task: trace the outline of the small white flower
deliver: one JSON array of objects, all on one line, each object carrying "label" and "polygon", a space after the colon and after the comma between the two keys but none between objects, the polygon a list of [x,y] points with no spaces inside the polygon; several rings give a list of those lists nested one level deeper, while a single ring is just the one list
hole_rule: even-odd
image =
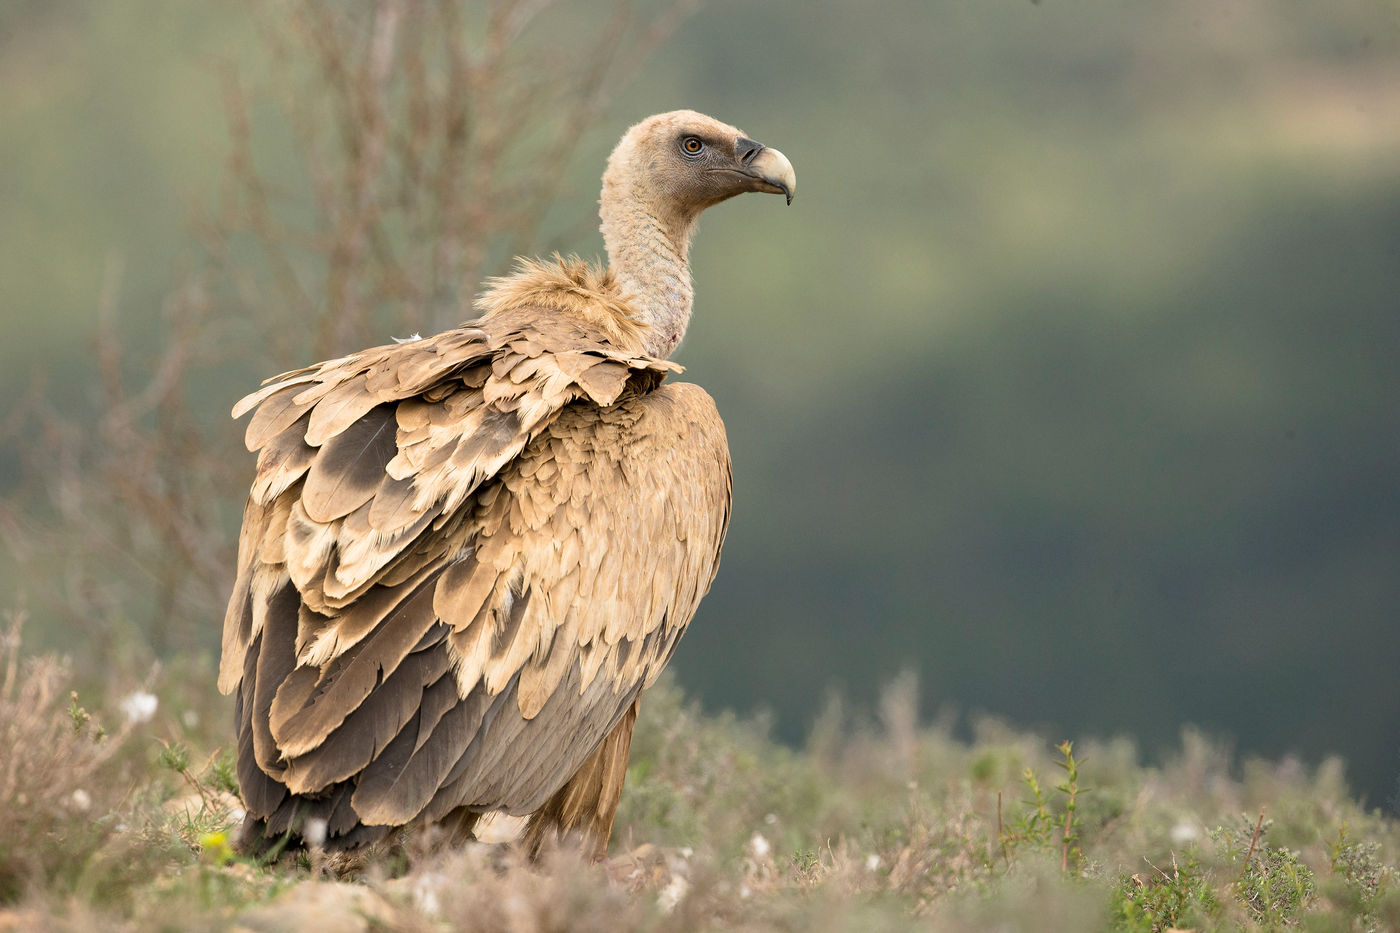
[{"label": "small white flower", "polygon": [[755,831],[748,844],[749,854],[756,860],[761,860],[767,858],[771,852],[771,843],[761,834]]},{"label": "small white flower", "polygon": [[663,888],[658,896],[658,904],[665,913],[671,913],[684,898],[688,891],[689,883],[682,875],[673,875],[669,883]]},{"label": "small white flower", "polygon": [[74,790],[70,797],[70,802],[73,808],[80,811],[86,811],[91,805],[91,799],[90,794],[85,790],[80,788]]},{"label": "small white flower", "polygon": [[1180,821],[1173,826],[1170,831],[1171,841],[1178,846],[1183,846],[1196,840],[1199,834],[1199,828],[1194,824],[1187,821]]},{"label": "small white flower", "polygon": [[428,873],[415,879],[411,888],[413,902],[419,911],[430,916],[435,916],[440,913],[441,907],[438,895],[438,887],[442,884],[442,879],[437,873]]},{"label": "small white flower", "polygon": [[777,823],[778,819],[777,815],[774,813],[767,813],[764,818],[764,822],[768,825],[773,825]]},{"label": "small white flower", "polygon": [[694,851],[692,847],[684,846],[679,849],[679,853],[683,859],[689,859],[693,857]]},{"label": "small white flower", "polygon": [[304,824],[301,834],[307,845],[313,848],[318,848],[323,845],[326,839],[328,825],[326,819],[320,818],[309,818]]},{"label": "small white flower", "polygon": [[878,870],[881,864],[881,859],[879,855],[874,853],[867,854],[865,862],[865,869],[870,872],[874,872]]},{"label": "small white flower", "polygon": [[139,724],[149,721],[153,718],[158,707],[158,698],[153,694],[138,690],[129,694],[120,701],[120,707],[129,722],[133,724]]}]

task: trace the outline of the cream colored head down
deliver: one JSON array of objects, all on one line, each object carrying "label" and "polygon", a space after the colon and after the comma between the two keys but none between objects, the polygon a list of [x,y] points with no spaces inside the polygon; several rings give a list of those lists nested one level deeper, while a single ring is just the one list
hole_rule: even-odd
[{"label": "cream colored head down", "polygon": [[259,457],[243,520],[236,578],[224,625],[220,688],[236,695],[238,774],[247,814],[241,845],[257,852],[288,838],[346,851],[372,844],[402,826],[437,824],[449,839],[468,839],[480,814],[495,810],[530,817],[524,841],[534,853],[551,840],[580,834],[594,855],[606,854],[640,695],[665,666],[714,576],[731,507],[730,463],[723,425],[710,397],[695,385],[662,381],[680,368],[667,360],[688,326],[693,296],[687,255],[702,210],[743,192],[795,193],[795,173],[787,158],[726,124],[689,110],[647,118],[629,130],[609,159],[599,205],[610,267],[598,270],[576,260],[527,261],[480,296],[481,318],[436,336],[377,347],[276,377],[235,406],[235,418],[252,410],[244,441]]},{"label": "cream colored head down", "polygon": [[634,297],[635,304],[653,329],[647,340],[648,354],[667,358],[683,336],[690,317],[693,295],[688,259],[690,243],[701,211],[744,192],[783,193],[790,204],[797,186],[793,166],[782,153],[746,137],[740,130],[693,111],[682,110],[654,116],[635,125],[626,133],[609,158],[600,200],[601,227],[611,269]]}]

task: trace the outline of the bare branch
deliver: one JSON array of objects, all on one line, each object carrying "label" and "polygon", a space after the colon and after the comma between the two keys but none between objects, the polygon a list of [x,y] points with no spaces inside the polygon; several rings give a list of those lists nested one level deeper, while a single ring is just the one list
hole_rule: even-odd
[{"label": "bare branch", "polygon": [[[569,11],[546,0],[379,0],[350,6],[333,0],[263,1],[252,6],[265,60],[254,70],[223,67],[221,81],[229,142],[216,204],[191,225],[200,251],[162,309],[162,341],[154,354],[137,352],[122,314],[122,262],[113,258],[104,277],[93,362],[91,410],[77,416],[58,411],[42,382],[0,422],[0,440],[20,452],[25,464],[21,486],[0,505],[0,543],[31,576],[52,582],[31,592],[30,612],[57,615],[93,634],[95,652],[109,654],[121,624],[143,633],[153,654],[215,645],[232,562],[233,527],[251,473],[222,400],[213,411],[203,388],[208,373],[237,370],[250,380],[412,333],[452,326],[467,318],[483,277],[501,272],[516,252],[542,252],[540,224],[558,196],[568,163],[617,90],[694,4],[680,0],[641,16],[624,0],[579,31],[563,49],[534,40],[533,33]],[[595,223],[592,198],[579,204],[579,230]]]}]

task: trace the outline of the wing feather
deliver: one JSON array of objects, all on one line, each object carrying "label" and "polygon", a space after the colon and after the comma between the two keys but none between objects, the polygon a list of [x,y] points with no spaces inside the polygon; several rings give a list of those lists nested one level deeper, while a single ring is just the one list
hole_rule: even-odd
[{"label": "wing feather", "polygon": [[[362,413],[357,420],[336,433],[322,445],[312,462],[302,490],[301,502],[308,516],[315,522],[325,524],[348,515],[370,501],[384,478],[386,465],[398,451],[396,443],[396,424],[393,406],[384,403]],[[313,424],[320,405],[312,415]]]},{"label": "wing feather", "polygon": [[288,374],[240,402],[239,411],[257,408],[245,439],[260,452],[258,476],[245,515],[235,590],[226,618],[220,688],[238,691],[240,780],[254,790],[249,810],[268,827],[292,827],[309,806],[324,812],[343,843],[370,839],[368,827],[394,825],[463,807],[531,812],[569,778],[660,671],[713,576],[728,516],[729,467],[722,426],[707,395],[691,386],[655,387],[674,364],[622,352],[578,322],[503,315],[426,341],[380,348]]},{"label": "wing feather", "polygon": [[281,392],[284,388],[301,383],[307,383],[317,379],[318,373],[326,364],[320,365],[282,374],[265,381],[262,388],[246,396],[237,403],[230,414],[236,419],[241,417],[256,406],[260,405],[272,395]]},{"label": "wing feather", "polygon": [[310,403],[297,403],[293,400],[299,391],[300,382],[296,382],[271,394],[257,407],[245,432],[245,444],[250,451],[258,450],[296,421],[312,407]]},{"label": "wing feather", "polygon": [[414,479],[406,477],[398,480],[386,472],[373,495],[371,509],[368,516],[370,524],[375,531],[385,535],[400,531],[409,526],[423,513],[423,509],[414,507],[416,496]]},{"label": "wing feather", "polygon": [[251,739],[254,760],[259,768],[269,776],[278,777],[283,768],[282,753],[272,735],[269,726],[269,711],[275,692],[296,666],[292,649],[299,602],[296,591],[291,585],[284,585],[268,603],[264,612],[264,623],[261,628],[261,651],[257,652],[254,668],[256,681],[252,686]]},{"label": "wing feather", "polygon": [[324,396],[315,402],[307,428],[306,441],[313,446],[320,447],[356,423],[385,399],[368,389],[366,375],[358,375],[341,382]]},{"label": "wing feather", "polygon": [[302,415],[265,444],[259,453],[256,475],[250,494],[252,499],[262,504],[270,503],[306,473],[316,453],[316,449],[304,441],[306,416]]},{"label": "wing feather", "polygon": [[290,758],[282,779],[293,793],[316,792],[332,784],[349,779],[367,767],[420,711],[425,691],[448,676],[448,665],[445,653],[434,649],[445,632],[439,632],[435,638],[424,638],[427,643],[410,654],[321,742],[311,752]]},{"label": "wing feather", "polygon": [[316,692],[301,709],[282,719],[276,743],[282,754],[291,757],[307,753],[326,739],[395,669],[437,620],[432,610],[432,580],[422,584],[379,624],[370,637],[354,644],[321,671]]},{"label": "wing feather", "polygon": [[[399,825],[417,817],[447,783],[453,769],[463,762],[462,750],[469,747],[489,712],[504,705],[506,698],[480,692],[464,700],[457,696],[454,684],[449,678],[434,686],[433,700],[419,709],[417,721],[400,733],[400,756],[381,756],[366,769],[355,792],[354,803],[366,824]],[[427,720],[428,714],[450,698],[453,704],[430,726]],[[463,803],[456,801],[445,809],[454,809]]]}]

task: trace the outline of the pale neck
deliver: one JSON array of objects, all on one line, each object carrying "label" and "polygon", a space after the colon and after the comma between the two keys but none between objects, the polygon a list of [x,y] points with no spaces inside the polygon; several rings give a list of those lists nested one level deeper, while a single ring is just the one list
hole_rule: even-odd
[{"label": "pale neck", "polygon": [[646,325],[645,350],[650,356],[668,358],[683,338],[690,319],[693,301],[693,289],[687,253],[697,216],[665,217],[650,209],[645,201],[620,190],[621,185],[605,185],[603,198],[600,204],[601,228],[611,269],[628,292],[640,323]]}]

